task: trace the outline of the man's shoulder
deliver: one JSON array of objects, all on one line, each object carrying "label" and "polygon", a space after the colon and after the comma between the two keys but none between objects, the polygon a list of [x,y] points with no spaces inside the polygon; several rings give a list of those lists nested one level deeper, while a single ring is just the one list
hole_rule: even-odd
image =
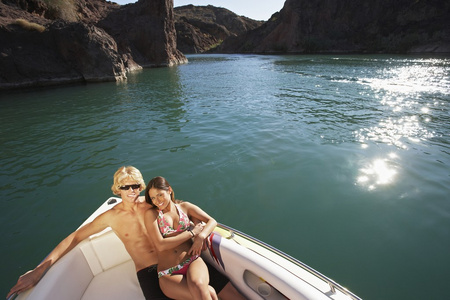
[{"label": "man's shoulder", "polygon": [[104,212],[98,216],[97,217],[96,219],[102,219],[106,221],[113,219],[113,218],[119,214],[121,210],[119,209],[121,208],[117,207],[118,205]]},{"label": "man's shoulder", "polygon": [[136,203],[140,209],[147,210],[153,208],[153,206],[149,204],[145,201],[145,197],[141,196],[143,197],[139,197],[139,198],[136,202]]},{"label": "man's shoulder", "polygon": [[123,203],[118,203],[117,205],[106,211],[102,214],[104,218],[109,220],[111,221],[117,218],[121,218],[124,213],[126,212],[124,209]]},{"label": "man's shoulder", "polygon": [[121,225],[124,221],[129,219],[129,217],[127,213],[123,210],[121,205],[119,204],[98,216],[97,218],[100,218],[102,222],[106,224],[110,227],[115,228]]}]

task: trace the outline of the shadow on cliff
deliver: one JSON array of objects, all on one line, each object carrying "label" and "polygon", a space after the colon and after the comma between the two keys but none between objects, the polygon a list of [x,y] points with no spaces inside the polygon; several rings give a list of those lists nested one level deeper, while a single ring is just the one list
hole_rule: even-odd
[{"label": "shadow on cliff", "polygon": [[198,6],[189,5],[173,9],[173,0],[141,0],[135,3],[122,6],[105,0],[0,0],[0,89],[53,85],[76,82],[116,81],[126,80],[128,72],[148,67],[172,66],[188,62],[183,53],[259,53],[263,54],[318,53],[450,53],[450,2],[435,0],[400,0],[393,2],[389,0],[334,1],[320,0],[286,0],[282,11],[275,13],[266,23],[239,16],[228,10],[211,6]]},{"label": "shadow on cliff", "polygon": [[170,66],[187,62],[185,56],[176,49],[176,36],[173,13],[173,0],[141,0],[133,4],[122,6],[103,0],[40,1],[36,0],[1,0],[0,5],[0,38],[2,42],[0,46],[0,89],[53,85],[66,83],[81,82],[116,81],[125,80],[127,72],[146,67]]},{"label": "shadow on cliff", "polygon": [[335,1],[313,0],[287,0],[282,10],[271,17],[269,21],[258,28],[235,37],[228,38],[217,48],[215,52],[228,53],[450,53],[450,2],[434,0],[400,0],[396,1],[384,0],[362,0],[358,1],[348,0]]}]

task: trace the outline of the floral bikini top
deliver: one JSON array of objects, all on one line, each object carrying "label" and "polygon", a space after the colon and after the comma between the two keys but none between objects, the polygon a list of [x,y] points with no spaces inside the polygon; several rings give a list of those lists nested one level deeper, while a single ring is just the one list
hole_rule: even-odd
[{"label": "floral bikini top", "polygon": [[182,232],[188,229],[190,225],[190,220],[186,213],[185,213],[181,210],[177,204],[175,204],[176,207],[178,212],[179,218],[178,226],[176,230],[171,226],[169,224],[165,219],[162,210],[159,211],[158,220],[158,225],[161,233],[164,237],[172,233],[181,232]]}]

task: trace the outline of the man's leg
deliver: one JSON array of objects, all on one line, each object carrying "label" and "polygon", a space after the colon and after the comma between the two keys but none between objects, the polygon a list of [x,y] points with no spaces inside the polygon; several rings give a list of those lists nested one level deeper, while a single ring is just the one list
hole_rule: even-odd
[{"label": "man's leg", "polygon": [[[166,297],[160,288],[159,283],[157,272],[157,266],[155,265],[144,269],[140,270],[137,274],[140,285],[146,300],[167,300],[171,298]],[[220,299],[225,300],[246,300],[235,288],[231,283],[227,277],[221,273],[214,267],[205,261],[206,265],[207,265],[210,277],[210,284],[215,290]]]},{"label": "man's leg", "polygon": [[246,300],[246,298],[241,295],[232,284],[229,279],[206,261],[205,260],[206,265],[207,265],[210,277],[210,284],[215,290],[218,296],[222,300]]},{"label": "man's leg", "polygon": [[171,299],[166,297],[160,288],[159,283],[157,272],[157,265],[151,266],[138,271],[137,275],[141,289],[144,295],[146,300],[166,300]]},{"label": "man's leg", "polygon": [[218,292],[218,296],[220,300],[246,300],[247,298],[242,295],[232,284],[230,281],[222,290],[219,294]]}]

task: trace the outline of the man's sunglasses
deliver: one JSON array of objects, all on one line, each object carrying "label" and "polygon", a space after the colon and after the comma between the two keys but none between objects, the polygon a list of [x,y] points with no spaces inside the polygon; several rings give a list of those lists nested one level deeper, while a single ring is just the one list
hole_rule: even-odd
[{"label": "man's sunglasses", "polygon": [[129,190],[130,186],[133,190],[138,189],[139,189],[141,185],[139,184],[131,184],[133,185],[128,185],[120,186],[119,189],[122,190]]}]

